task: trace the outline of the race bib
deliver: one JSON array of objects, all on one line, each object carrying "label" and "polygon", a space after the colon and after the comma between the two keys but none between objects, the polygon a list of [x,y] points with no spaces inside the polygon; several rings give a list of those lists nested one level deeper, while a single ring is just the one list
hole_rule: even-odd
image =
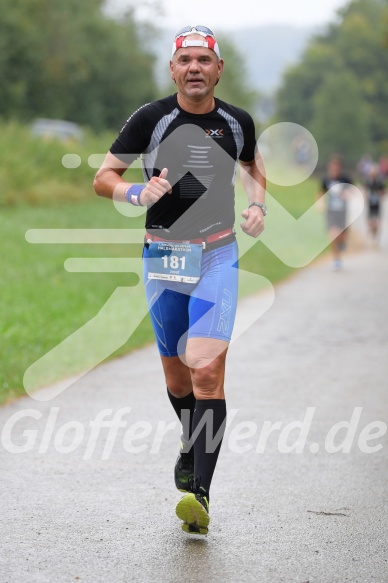
[{"label": "race bib", "polygon": [[329,210],[334,211],[346,211],[346,201],[344,197],[344,191],[345,185],[341,183],[333,183],[330,188],[328,192],[329,198],[329,202],[328,206]]},{"label": "race bib", "polygon": [[346,201],[343,199],[339,197],[332,197],[329,204],[329,209],[333,211],[344,211],[346,208]]},{"label": "race bib", "polygon": [[202,245],[185,242],[181,243],[169,242],[153,242],[149,244],[147,261],[148,263],[148,279],[157,279],[187,283],[196,283],[200,280],[201,272],[202,250]]}]

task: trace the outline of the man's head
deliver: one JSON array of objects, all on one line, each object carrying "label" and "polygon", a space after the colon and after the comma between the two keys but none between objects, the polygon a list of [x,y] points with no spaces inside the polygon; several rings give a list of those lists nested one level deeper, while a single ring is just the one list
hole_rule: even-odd
[{"label": "man's head", "polygon": [[341,175],[343,166],[342,157],[338,155],[333,155],[330,159],[328,163],[328,174],[330,178],[335,179],[339,177]]},{"label": "man's head", "polygon": [[191,27],[189,26],[180,30],[175,36],[170,64],[170,71],[171,77],[177,86],[178,93],[182,94],[187,98],[200,101],[212,93],[221,76],[223,69],[223,61],[220,56],[219,48],[213,32],[206,27],[202,26]]},{"label": "man's head", "polygon": [[380,169],[378,164],[374,164],[370,167],[368,175],[370,177],[368,178],[375,179],[379,177]]}]

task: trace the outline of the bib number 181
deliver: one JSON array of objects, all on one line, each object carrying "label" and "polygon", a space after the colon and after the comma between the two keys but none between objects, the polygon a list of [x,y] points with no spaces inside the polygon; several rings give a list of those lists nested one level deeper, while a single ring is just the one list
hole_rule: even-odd
[{"label": "bib number 181", "polygon": [[165,255],[162,257],[163,261],[164,268],[168,268],[176,270],[176,269],[180,269],[184,270],[186,265],[186,258],[185,256],[179,257],[175,255]]},{"label": "bib number 181", "polygon": [[158,279],[183,283],[196,284],[200,279],[201,273],[202,251],[202,245],[185,242],[170,242],[149,242],[147,262],[148,266],[148,279]]}]

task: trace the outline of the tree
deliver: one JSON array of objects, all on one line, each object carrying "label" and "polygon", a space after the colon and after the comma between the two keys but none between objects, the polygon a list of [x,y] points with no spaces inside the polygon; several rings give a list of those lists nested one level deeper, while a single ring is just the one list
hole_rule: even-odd
[{"label": "tree", "polygon": [[248,85],[248,76],[244,59],[233,43],[226,37],[220,36],[217,40],[220,47],[221,55],[225,62],[223,74],[218,86],[216,88],[216,93],[217,97],[225,101],[252,112],[259,97],[257,91],[251,89]]},{"label": "tree", "polygon": [[289,69],[285,74],[283,83],[278,92],[277,99],[277,113],[278,121],[283,121],[297,123],[306,127],[310,126],[314,113],[313,98],[319,90],[325,76],[329,74],[332,69],[336,56],[332,48],[324,43],[317,41],[308,47],[301,63]]},{"label": "tree", "polygon": [[[357,104],[361,98],[363,104],[362,119],[367,118],[370,140],[375,149],[376,154],[382,151],[388,132],[388,119],[386,115],[386,104],[388,100],[388,79],[386,73],[388,66],[387,32],[388,26],[388,6],[386,0],[351,0],[338,14],[338,19],[322,34],[314,38],[303,55],[301,62],[287,72],[277,96],[277,121],[290,121],[302,124],[309,129],[314,119],[315,131],[324,129],[323,124],[316,121],[318,104],[320,92],[324,89],[327,93],[326,81],[336,71],[349,72],[354,77],[349,86],[353,85],[356,79],[358,90]],[[346,128],[341,125],[338,129],[344,137]],[[357,107],[349,101],[349,109]]]},{"label": "tree", "polygon": [[317,141],[319,149],[319,158],[321,163],[325,163],[332,153],[343,153],[346,157],[347,162],[355,164],[367,149],[369,143],[368,126],[368,113],[355,77],[348,71],[339,69],[327,76],[313,100],[314,111],[310,128]]},{"label": "tree", "polygon": [[104,0],[66,0],[36,0],[26,3],[22,0],[3,0],[0,28],[0,110],[3,118],[16,117],[25,121],[37,116],[63,118],[90,125],[96,129],[108,127],[118,129],[129,113],[144,103],[154,98],[156,89],[153,77],[153,55],[148,53],[141,41],[142,27],[134,20],[134,13],[130,11],[117,22],[103,13]]}]

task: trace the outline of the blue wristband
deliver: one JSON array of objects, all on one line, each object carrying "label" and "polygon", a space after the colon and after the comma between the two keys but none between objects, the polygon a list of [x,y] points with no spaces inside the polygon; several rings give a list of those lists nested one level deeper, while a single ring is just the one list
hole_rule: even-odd
[{"label": "blue wristband", "polygon": [[140,184],[134,184],[130,186],[129,186],[125,192],[125,197],[127,201],[135,206],[145,206],[140,203],[140,197],[141,193],[145,187],[144,185]]}]

